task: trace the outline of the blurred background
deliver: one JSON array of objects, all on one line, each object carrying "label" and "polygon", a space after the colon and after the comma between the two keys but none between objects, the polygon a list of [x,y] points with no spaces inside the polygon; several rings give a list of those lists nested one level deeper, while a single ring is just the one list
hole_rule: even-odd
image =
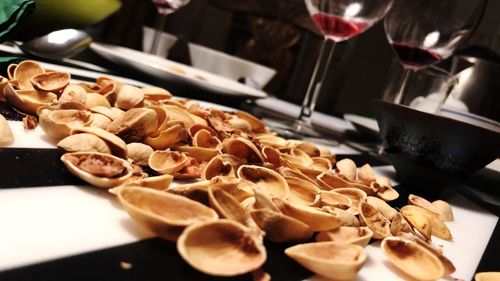
[{"label": "blurred background", "polygon": [[[322,39],[309,17],[301,0],[192,0],[192,2],[175,13],[168,16],[164,31],[180,37],[184,40],[206,46],[277,69],[277,74],[264,90],[270,94],[284,100],[299,104],[302,100],[307,88],[319,46]],[[333,62],[329,67],[326,81],[319,98],[317,110],[324,113],[339,116],[346,112],[369,116],[372,112],[371,100],[382,97],[390,81],[398,81],[402,68],[388,43],[384,33],[383,24],[380,22],[366,32],[348,41],[338,44],[335,50]],[[142,51],[143,26],[154,27],[157,16],[156,9],[150,0],[107,0],[110,10],[120,7],[118,11],[104,20],[84,28],[91,34],[95,41],[121,45]],[[471,39],[462,49],[492,60],[498,60],[496,55],[500,53],[500,25],[496,23],[500,9],[500,1],[490,1],[485,16]],[[44,12],[47,0],[38,0],[36,12],[22,31],[18,33],[17,39],[24,40],[54,29],[66,27],[81,27],[85,24],[74,17],[68,16],[62,20]],[[96,14],[107,12],[101,7],[94,10]]]}]

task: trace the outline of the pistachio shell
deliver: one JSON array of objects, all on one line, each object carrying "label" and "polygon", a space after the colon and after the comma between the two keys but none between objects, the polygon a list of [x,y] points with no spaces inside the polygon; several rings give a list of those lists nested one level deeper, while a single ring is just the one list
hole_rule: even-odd
[{"label": "pistachio shell", "polygon": [[31,77],[31,82],[34,88],[37,90],[56,93],[59,92],[69,84],[71,77],[70,73],[64,72],[48,72],[44,73],[41,73]]},{"label": "pistachio shell", "polygon": [[390,228],[393,236],[404,236],[408,234],[412,235],[416,235],[412,228],[408,222],[403,216],[402,214],[398,212],[392,219]]},{"label": "pistachio shell", "polygon": [[218,155],[211,159],[203,169],[200,176],[204,179],[211,179],[217,176],[236,176],[235,167],[239,166],[239,159],[231,155],[224,154],[222,155]]},{"label": "pistachio shell", "polygon": [[359,206],[360,202],[366,201],[367,195],[364,191],[354,188],[338,188],[334,190],[334,191],[349,198],[350,199],[352,203],[351,208],[348,210],[354,214],[358,214],[359,212]]},{"label": "pistachio shell", "polygon": [[89,126],[99,128],[104,130],[111,124],[112,120],[105,116],[101,114],[97,113],[92,113],[92,122]]},{"label": "pistachio shell", "polygon": [[33,89],[31,82],[32,77],[45,72],[44,68],[37,62],[29,60],[25,60],[18,64],[13,70],[13,76],[12,78],[19,81],[20,87],[22,89]]},{"label": "pistachio shell", "polygon": [[87,108],[92,108],[98,106],[102,106],[110,108],[112,106],[111,105],[107,99],[102,95],[95,93],[87,93],[86,97],[85,104]]},{"label": "pistachio shell", "polygon": [[246,112],[241,111],[237,111],[236,110],[235,115],[244,120],[248,122],[251,126],[253,132],[257,132],[256,133],[265,131],[265,124],[261,120],[250,114]]},{"label": "pistachio shell", "polygon": [[293,147],[299,149],[303,151],[311,157],[317,157],[321,156],[321,151],[319,147],[314,144],[313,143],[300,140],[296,140],[292,141],[289,141],[289,144]]},{"label": "pistachio shell", "polygon": [[179,151],[186,153],[187,155],[196,159],[197,161],[202,162],[207,162],[219,154],[219,151],[214,149],[201,147],[183,146],[175,146],[177,147],[172,147],[172,150]]},{"label": "pistachio shell", "polygon": [[276,148],[280,148],[288,146],[287,145],[287,140],[278,136],[274,135],[275,134],[263,133],[265,134],[260,134],[256,136],[256,138],[262,145],[269,146]]},{"label": "pistachio shell", "polygon": [[414,205],[418,206],[427,210],[433,213],[441,219],[443,219],[440,215],[440,213],[438,209],[430,202],[424,198],[413,194],[410,194],[408,197],[408,203]]},{"label": "pistachio shell", "polygon": [[418,280],[435,280],[441,278],[445,273],[445,271],[441,261],[431,252],[414,241],[408,240],[398,237],[388,237],[383,240],[381,245],[384,252],[391,262],[394,265],[402,271],[412,277]]},{"label": "pistachio shell", "polygon": [[382,185],[376,182],[372,182],[370,186],[372,189],[376,190],[376,194],[377,196],[385,201],[391,201],[395,200],[399,197],[399,193],[393,188],[389,185]]},{"label": "pistachio shell", "polygon": [[354,215],[350,212],[330,206],[325,206],[321,207],[322,212],[323,211],[332,214],[336,216],[342,221],[342,225],[345,226],[358,226],[361,224],[360,223],[356,216]]},{"label": "pistachio shell", "polygon": [[92,121],[92,116],[89,111],[68,109],[66,110],[41,110],[39,117],[39,125],[49,137],[58,140],[62,139],[70,135],[72,129],[90,125]]},{"label": "pistachio shell", "polygon": [[475,274],[474,279],[476,281],[495,281],[500,280],[500,272],[481,272]]},{"label": "pistachio shell", "polygon": [[138,186],[150,188],[158,190],[165,190],[169,187],[172,182],[174,178],[172,175],[162,175],[158,176],[155,176],[127,182],[126,185]]},{"label": "pistachio shell", "polygon": [[392,220],[398,213],[398,211],[390,206],[385,201],[373,196],[368,196],[366,200],[369,204],[373,206],[385,217],[390,220]]},{"label": "pistachio shell", "polygon": [[71,135],[61,140],[57,145],[60,148],[67,152],[98,152],[107,154],[111,154],[111,151],[105,141],[101,139],[95,135],[86,133],[80,133],[82,134]]},{"label": "pistachio shell", "polygon": [[187,137],[187,133],[185,127],[181,124],[177,124],[168,128],[161,132],[158,136],[154,137],[148,137],[144,139],[144,143],[149,145],[157,150],[166,149],[171,147],[184,141]]},{"label": "pistachio shell", "polygon": [[126,144],[123,140],[107,131],[99,128],[93,127],[79,127],[71,130],[71,135],[82,133],[87,133],[95,135],[104,140],[110,149],[113,155],[115,155],[121,158],[126,158],[127,154],[127,148]]},{"label": "pistachio shell", "polygon": [[318,200],[318,194],[320,190],[318,186],[302,179],[294,177],[284,177],[288,184],[290,190],[290,194],[287,201],[293,204],[298,204],[307,205],[311,206],[316,204]]},{"label": "pistachio shell", "polygon": [[[405,218],[409,220],[409,221],[415,228],[417,224],[425,229],[430,228],[430,234],[445,240],[452,240],[453,238],[450,231],[446,225],[440,220],[436,214],[421,207],[413,205],[407,205],[401,209],[401,212]],[[425,220],[428,222],[429,227],[424,226]],[[417,228],[420,232],[421,229]],[[430,238],[427,235],[426,238]],[[428,234],[428,232],[425,233]]]},{"label": "pistachio shell", "polygon": [[155,111],[151,109],[145,108],[134,108],[129,110],[124,114],[117,118],[108,126],[107,130],[123,139],[127,143],[140,141],[155,131],[157,127],[157,115]]},{"label": "pistachio shell", "polygon": [[271,210],[275,212],[282,213],[281,211],[276,205],[273,201],[271,196],[268,194],[264,192],[262,192],[255,188],[254,193],[254,203],[253,208],[256,209],[267,209]]},{"label": "pistachio shell", "polygon": [[252,210],[250,213],[254,220],[265,233],[265,238],[266,238],[273,242],[282,242],[303,241],[309,239],[313,234],[308,225],[298,220],[278,212],[273,211],[267,208],[261,208],[263,209]]},{"label": "pistachio shell", "polygon": [[349,209],[352,205],[352,202],[350,198],[346,196],[336,192],[333,190],[331,191],[322,191],[319,193],[320,197],[320,204],[323,206],[333,206],[333,207],[345,210]]},{"label": "pistachio shell", "polygon": [[261,238],[253,234],[252,230],[236,222],[224,219],[218,221],[201,223],[193,225],[187,228],[179,238],[177,242],[177,248],[182,258],[193,267],[198,270],[207,274],[219,276],[232,276],[247,273],[258,269],[266,261],[266,251]]},{"label": "pistachio shell", "polygon": [[208,194],[208,188],[211,182],[207,180],[201,181],[192,183],[176,185],[169,186],[167,190],[168,192],[186,197],[190,199],[201,203],[205,205],[209,205]]},{"label": "pistachio shell", "polygon": [[341,226],[342,222],[337,216],[320,210],[319,209],[307,206],[290,204],[278,198],[273,198],[273,201],[284,214],[292,217],[299,220],[304,223],[308,225],[312,231],[324,231],[334,229]]},{"label": "pistachio shell", "polygon": [[370,228],[373,232],[373,238],[377,239],[381,239],[391,235],[390,226],[390,221],[381,214],[376,208],[369,204],[365,202],[361,202],[359,206],[360,212],[360,220]]},{"label": "pistachio shell", "polygon": [[6,70],[7,76],[9,80],[13,80],[15,79],[14,76],[14,72],[18,65],[19,64],[9,64]]},{"label": "pistachio shell", "polygon": [[69,101],[78,102],[84,104],[86,103],[86,98],[87,94],[84,88],[78,85],[72,84],[70,84],[65,87],[62,93],[59,98],[60,103],[61,102],[71,102]]},{"label": "pistachio shell", "polygon": [[161,174],[172,174],[178,172],[186,166],[189,159],[185,154],[179,152],[171,151],[154,151],[150,156],[149,160],[149,164],[150,168]]},{"label": "pistachio shell", "polygon": [[452,210],[450,204],[442,200],[435,200],[437,201],[433,201],[432,204],[436,209],[439,213],[439,218],[446,222],[453,221],[454,219],[453,211]]},{"label": "pistachio shell", "polygon": [[150,156],[154,151],[151,147],[142,143],[136,143],[135,142],[127,144],[127,158],[132,159],[134,164],[136,164],[142,166],[148,166],[148,163]]},{"label": "pistachio shell", "polygon": [[152,189],[134,186],[125,186],[120,188],[117,195],[120,202],[129,215],[150,230],[163,238],[174,241],[178,238],[186,227],[198,223],[212,221],[216,220],[218,217],[215,211],[197,202],[184,197]]},{"label": "pistachio shell", "polygon": [[187,110],[184,110],[176,106],[168,105],[164,105],[161,107],[163,107],[168,117],[169,121],[179,121],[183,123],[185,128],[188,128],[196,124],[192,118]]},{"label": "pistachio shell", "polygon": [[327,241],[331,241],[339,243],[344,243],[355,244],[360,246],[365,247],[373,236],[373,232],[370,228],[366,227],[357,227],[345,226],[341,226],[332,230],[320,232],[316,237],[317,242]]},{"label": "pistachio shell", "polygon": [[225,191],[221,189],[214,189],[209,186],[208,189],[208,196],[211,207],[218,213],[220,217],[229,219],[251,228],[258,229],[257,225],[255,223],[247,211],[241,207],[239,203],[232,195]]},{"label": "pistachio shell", "polygon": [[263,163],[264,159],[262,155],[255,145],[250,141],[241,137],[237,137],[235,138],[231,138],[225,141],[224,142],[224,146],[226,150],[227,154],[233,155],[240,159],[245,159],[247,163],[252,164],[259,163]]},{"label": "pistachio shell", "polygon": [[338,173],[350,181],[355,181],[357,172],[356,168],[356,164],[350,159],[346,158],[336,162],[336,169],[337,173]]},{"label": "pistachio shell", "polygon": [[215,136],[212,135],[208,130],[202,129],[198,131],[197,131],[192,140],[193,146],[207,148],[220,149],[222,145],[220,140]]},{"label": "pistachio shell", "polygon": [[118,92],[117,97],[115,102],[115,106],[121,109],[128,110],[137,106],[141,105],[144,99],[144,93],[138,88],[133,86],[127,85],[123,85]]},{"label": "pistachio shell", "polygon": [[296,245],[285,250],[285,254],[292,258],[303,266],[319,275],[338,280],[353,280],[361,268],[366,259],[366,255],[362,247],[358,245],[348,244],[341,244],[334,242],[316,242]]},{"label": "pistachio shell", "polygon": [[0,114],[0,146],[6,146],[12,144],[14,141],[14,136],[7,121],[4,116]]},{"label": "pistachio shell", "polygon": [[267,193],[271,196],[276,197],[282,199],[287,199],[290,192],[289,187],[285,179],[281,175],[274,171],[263,167],[251,165],[243,165],[238,168],[237,174],[239,178],[247,180],[255,184],[260,191]]},{"label": "pistachio shell", "polygon": [[105,154],[96,152],[76,152],[72,153],[66,153],[60,158],[69,171],[74,175],[95,186],[103,188],[109,188],[117,186],[123,183],[132,176],[132,167],[129,162],[109,154]]},{"label": "pistachio shell", "polygon": [[143,94],[145,99],[153,100],[157,101],[159,100],[168,99],[172,98],[172,94],[168,91],[162,88],[153,86],[147,86],[140,89]]},{"label": "pistachio shell", "polygon": [[370,185],[374,180],[375,182],[375,174],[373,171],[373,170],[369,164],[364,164],[358,171],[358,180],[359,180],[366,185]]},{"label": "pistachio shell", "polygon": [[8,103],[14,107],[18,110],[32,115],[36,114],[38,108],[42,107],[47,106],[56,101],[58,97],[54,94],[49,92],[39,92],[35,90],[17,90],[13,87],[12,83],[7,83],[4,88],[4,96]]}]

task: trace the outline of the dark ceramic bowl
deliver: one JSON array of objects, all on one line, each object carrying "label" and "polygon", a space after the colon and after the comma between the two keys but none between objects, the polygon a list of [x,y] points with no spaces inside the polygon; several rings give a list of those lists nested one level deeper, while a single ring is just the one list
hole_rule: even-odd
[{"label": "dark ceramic bowl", "polygon": [[440,184],[449,184],[464,179],[487,165],[500,156],[500,133],[456,120],[415,110],[408,107],[382,101],[374,101],[373,105],[380,131],[380,136],[383,141],[385,154],[395,167],[399,181],[412,185],[429,184],[433,185]]}]

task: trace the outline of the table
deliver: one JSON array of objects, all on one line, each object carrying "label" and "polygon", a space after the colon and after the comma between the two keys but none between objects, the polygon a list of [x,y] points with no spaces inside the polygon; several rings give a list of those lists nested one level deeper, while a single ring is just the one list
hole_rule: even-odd
[{"label": "table", "polygon": [[[159,239],[133,222],[106,191],[90,188],[66,172],[59,160],[60,153],[54,148],[54,144],[44,138],[42,130],[38,128],[33,132],[24,132],[19,121],[9,121],[17,138],[16,143],[8,148],[0,148],[0,230],[0,250],[0,280],[101,280],[105,278],[115,280],[162,280],[168,278],[175,280],[220,280],[202,274],[190,268],[176,253],[175,244]],[[500,230],[497,224],[498,214],[492,214],[450,188],[441,194],[445,199],[451,199],[457,219],[451,227],[456,241],[444,246],[451,257],[463,257],[456,263],[458,271],[453,277],[470,279],[482,255],[482,260],[476,271],[500,270],[495,255],[499,251]],[[311,276],[309,272],[285,257],[282,252],[287,245],[267,244],[269,259],[264,267],[271,275],[274,280],[302,280]],[[359,165],[370,163],[377,172],[394,178],[394,169],[383,159],[345,145],[330,147],[339,160],[343,158],[351,158]],[[367,248],[369,269],[361,271],[358,280],[379,280],[377,266],[383,266],[383,259],[375,247]],[[400,184],[397,188],[401,195],[396,205],[403,205],[408,193],[416,191]],[[259,110],[257,105],[240,100],[236,107]],[[452,243],[457,243],[464,252],[454,252]],[[229,280],[251,280],[250,276],[244,275]],[[398,280],[399,276],[390,273],[385,280]],[[20,119],[14,112],[6,115],[12,120]],[[126,269],[124,263],[133,265],[131,269]],[[80,71],[77,78],[86,79]],[[4,113],[9,109],[2,107],[0,111]],[[142,83],[127,79],[128,83]],[[313,276],[312,280],[321,280]],[[350,126],[344,123],[346,129]],[[490,233],[492,238],[489,244]]]}]

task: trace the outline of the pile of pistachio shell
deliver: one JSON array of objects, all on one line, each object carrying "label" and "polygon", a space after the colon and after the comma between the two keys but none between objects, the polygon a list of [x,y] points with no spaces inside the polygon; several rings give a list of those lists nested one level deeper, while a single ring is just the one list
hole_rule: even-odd
[{"label": "pile of pistachio shell", "polygon": [[[203,108],[197,101],[173,98],[167,90],[156,87],[136,87],[105,77],[97,78],[95,83],[70,83],[70,74],[46,69],[33,60],[8,67],[7,78],[0,77],[0,94],[17,111],[37,117],[41,129],[65,152],[60,159],[71,173],[96,187],[110,189],[131,217],[159,236],[177,243],[178,252],[186,262],[199,271],[216,276],[231,276],[258,271],[267,259],[263,239],[278,243],[296,243],[284,253],[314,273],[338,280],[353,280],[367,258],[364,248],[371,239],[382,240],[382,249],[394,266],[415,279],[432,280],[452,274],[456,268],[431,241],[433,236],[448,240],[453,238],[444,221],[454,219],[450,206],[444,201],[431,202],[412,194],[408,199],[408,205],[397,211],[387,203],[400,197],[388,178],[376,175],[368,164],[358,167],[351,159],[337,161],[328,149],[301,140],[286,140],[269,131],[261,120],[243,111],[225,112],[215,108]],[[6,132],[9,124],[0,118],[0,140],[13,139]],[[144,172],[144,168],[154,171],[154,176]],[[174,178],[183,182],[171,185]]]}]

